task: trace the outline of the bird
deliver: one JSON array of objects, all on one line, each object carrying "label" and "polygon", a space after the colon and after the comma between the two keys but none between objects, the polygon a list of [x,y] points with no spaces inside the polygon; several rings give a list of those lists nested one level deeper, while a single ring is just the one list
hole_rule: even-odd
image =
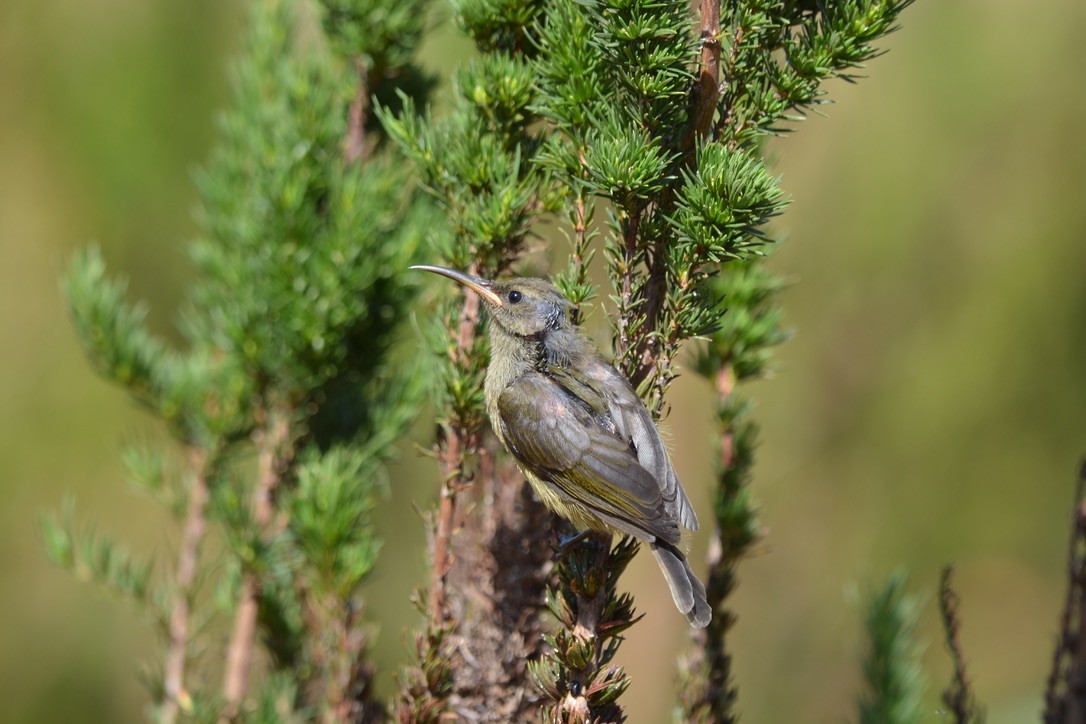
[{"label": "bird", "polygon": [[526,277],[495,281],[440,266],[416,265],[410,268],[447,277],[477,294],[488,308],[490,353],[484,385],[487,412],[499,443],[510,453],[542,503],[581,529],[629,535],[648,544],[667,582],[675,605],[694,628],[705,628],[713,617],[702,581],[693,572],[681,547],[681,527],[696,532],[699,521],[674,469],[651,415],[629,381],[608,361],[572,321],[572,303],[548,280]]}]

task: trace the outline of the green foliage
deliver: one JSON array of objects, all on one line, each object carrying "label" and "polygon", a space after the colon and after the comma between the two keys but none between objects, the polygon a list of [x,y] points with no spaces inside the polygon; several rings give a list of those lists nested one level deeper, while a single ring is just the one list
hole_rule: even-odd
[{"label": "green foliage", "polygon": [[708,336],[707,345],[699,351],[695,364],[698,373],[712,380],[723,366],[728,366],[738,382],[763,378],[771,372],[771,349],[787,340],[788,334],[782,328],[782,312],[775,302],[784,284],[761,264],[753,261],[730,263],[728,273],[713,277],[707,285],[708,293],[720,300],[726,311],[719,319],[715,330]]},{"label": "green foliage", "polygon": [[480,50],[487,52],[523,53],[530,48],[530,32],[534,22],[539,18],[544,3],[540,0],[455,0],[454,5],[458,25],[473,39]]},{"label": "green foliage", "polygon": [[345,166],[340,159],[350,90],[330,57],[298,39],[287,3],[272,12],[257,16],[249,43],[249,61],[238,66],[234,108],[219,121],[222,143],[200,181],[204,201],[203,220],[207,235],[195,245],[193,255],[204,274],[192,298],[203,326],[195,332],[218,348],[236,355],[262,395],[269,386],[287,395],[286,403],[296,405],[307,391],[316,390],[340,373],[350,354],[363,373],[386,354],[389,334],[410,298],[409,281],[400,272],[412,258],[424,232],[425,216],[412,208],[402,192],[406,179],[393,165],[380,162],[371,167]]},{"label": "green foliage", "polygon": [[519,56],[494,55],[468,65],[456,74],[455,109],[447,119],[430,123],[416,116],[413,105],[407,102],[403,113],[395,117],[386,110],[379,113],[389,132],[416,165],[428,187],[446,211],[452,233],[437,246],[443,260],[455,267],[466,267],[474,261],[483,275],[503,269],[520,249],[533,222],[554,202],[542,197],[544,176],[531,162],[538,149],[538,138],[528,130],[535,117],[529,109],[533,98],[530,69]]},{"label": "green foliage", "polygon": [[783,131],[782,122],[802,120],[804,112],[812,105],[826,102],[822,85],[827,78],[856,79],[854,71],[879,54],[873,43],[893,30],[898,16],[913,0],[840,0],[825,3],[753,1],[721,4],[721,19],[725,83],[719,100],[716,130],[722,140],[732,147],[758,142],[763,136]]},{"label": "green foliage", "polygon": [[139,442],[129,441],[120,448],[120,455],[133,487],[147,494],[168,509],[178,518],[183,512],[184,497],[169,478],[170,473],[169,464],[163,451],[149,442]]},{"label": "green foliage", "polygon": [[314,576],[324,588],[341,597],[348,597],[371,571],[376,561],[379,545],[376,539],[371,514],[377,504],[380,491],[375,484],[380,472],[373,459],[359,450],[336,448],[322,454],[315,454],[298,465],[298,483],[290,499],[290,526],[308,566],[312,567]]},{"label": "green foliage", "polygon": [[[614,203],[604,247],[620,322],[615,348],[624,370],[637,382],[656,376],[651,402],[658,412],[671,379],[673,356],[683,340],[710,332],[721,309],[702,286],[718,263],[751,255],[767,243],[761,227],[787,203],[778,184],[753,152],[728,150],[719,142],[692,144],[691,105],[698,50],[688,10],[679,4],[621,3],[582,5],[571,2],[554,2],[553,20],[540,30],[540,113],[554,125],[544,162],[568,172],[558,177],[570,196],[605,199]],[[645,354],[661,360],[654,372]],[[579,69],[585,64],[596,72],[593,77]],[[577,302],[590,295],[587,289],[579,290]]]},{"label": "green foliage", "polygon": [[366,66],[377,71],[380,78],[383,70],[389,68],[401,69],[413,67],[415,51],[425,29],[430,5],[428,0],[406,0],[395,4],[378,0],[319,0],[324,11],[321,16],[323,30],[340,57],[362,60]]},{"label": "green foliage", "polygon": [[695,357],[694,369],[712,385],[716,393],[715,427],[719,432],[716,471],[717,482],[713,498],[716,545],[711,546],[707,583],[707,598],[715,613],[700,648],[683,663],[680,680],[683,714],[691,721],[736,721],[738,693],[732,677],[731,656],[726,646],[727,635],[737,619],[729,606],[729,597],[738,584],[738,565],[762,535],[751,487],[758,427],[750,418],[751,404],[736,391],[737,384],[768,375],[772,348],[787,339],[782,327],[782,314],[775,301],[782,284],[756,259],[730,261],[723,271],[706,281],[704,290],[726,310]]},{"label": "green foliage", "polygon": [[665,147],[671,146],[685,133],[687,122],[687,105],[697,54],[693,33],[693,20],[688,7],[681,3],[604,0],[588,7],[596,30],[594,39],[613,84],[607,106],[620,109],[621,114],[613,120],[618,124],[644,128],[652,137],[661,139]]},{"label": "green foliage", "polygon": [[919,648],[913,639],[917,614],[917,603],[905,592],[906,580],[902,574],[894,574],[881,589],[870,593],[866,602],[865,623],[869,642],[863,665],[864,680],[866,688],[859,703],[859,721],[863,724],[908,724],[921,721],[924,682],[919,663]]},{"label": "green foliage", "polygon": [[164,344],[148,332],[144,326],[147,310],[144,305],[129,305],[124,298],[127,284],[123,279],[111,280],[106,277],[105,264],[97,247],[91,247],[73,257],[64,288],[73,325],[91,361],[101,374],[115,382],[127,387],[137,400],[153,407],[162,395],[163,380],[160,375],[165,354]]},{"label": "green foliage", "polygon": [[[47,518],[42,528],[48,552],[59,564],[143,603],[154,602],[167,651],[151,685],[158,717],[172,722],[180,712],[213,721],[242,712],[251,721],[300,721],[360,707],[370,674],[364,664],[366,638],[357,591],[372,570],[380,547],[371,516],[385,489],[383,466],[412,418],[421,395],[418,365],[401,360],[396,346],[416,285],[406,272],[434,219],[432,203],[409,190],[411,178],[391,150],[371,143],[359,158],[347,156],[348,116],[377,85],[401,83],[405,94],[419,91],[411,56],[425,24],[427,2],[326,2],[320,15],[307,0],[254,3],[245,50],[235,68],[231,108],[218,119],[219,145],[199,179],[201,236],[191,247],[198,275],[179,323],[186,345],[174,350],[145,331],[145,311],[124,301],[124,283],[111,280],[96,249],[76,256],[64,284],[75,328],[95,366],[167,422],[184,456],[183,472],[175,472],[174,454],[145,444],[127,446],[123,456],[134,481],[184,520],[176,570],[156,574],[103,536],[76,534],[67,519]],[[207,644],[199,631],[211,616],[195,593],[206,578],[217,578],[218,601],[234,620],[222,697],[212,689],[188,691],[184,666]],[[262,639],[271,660],[267,677],[254,688],[250,707],[249,666]],[[225,561],[206,560],[199,554],[210,525],[226,542]],[[319,16],[328,36],[313,31]]]},{"label": "green foliage", "polygon": [[683,186],[679,191],[675,220],[679,243],[675,252],[686,257],[676,259],[672,264],[680,269],[683,262],[702,260],[719,263],[732,258],[743,258],[763,243],[759,229],[781,210],[785,202],[778,180],[769,174],[760,158],[742,150],[731,151],[718,144],[707,144],[699,147],[696,162],[697,174],[686,172]]},{"label": "green foliage", "polygon": [[85,532],[77,531],[73,522],[74,504],[68,500],[59,513],[43,516],[41,523],[42,535],[47,555],[56,564],[66,569],[78,580],[95,583],[121,598],[128,599],[141,608],[146,608],[150,602],[151,580],[153,569],[153,561],[141,560],[107,536],[93,529]]}]

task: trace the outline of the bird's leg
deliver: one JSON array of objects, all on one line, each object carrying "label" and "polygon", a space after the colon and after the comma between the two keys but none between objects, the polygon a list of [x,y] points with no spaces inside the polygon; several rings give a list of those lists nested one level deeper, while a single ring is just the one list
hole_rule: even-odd
[{"label": "bird's leg", "polygon": [[593,531],[589,528],[570,534],[557,533],[558,540],[556,548],[559,555],[563,555],[569,551],[569,549],[587,538]]}]

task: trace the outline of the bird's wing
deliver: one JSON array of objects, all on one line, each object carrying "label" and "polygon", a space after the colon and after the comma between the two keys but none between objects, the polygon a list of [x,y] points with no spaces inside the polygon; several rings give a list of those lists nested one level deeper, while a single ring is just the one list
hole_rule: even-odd
[{"label": "bird's wing", "polygon": [[679,541],[677,521],[665,505],[655,477],[641,463],[627,441],[604,426],[584,402],[551,377],[537,372],[522,375],[501,393],[497,404],[504,440],[523,466],[566,499],[579,503],[619,529],[642,538],[647,535],[675,544]]},{"label": "bird's wing", "polygon": [[582,373],[589,379],[598,383],[593,386],[600,390],[617,433],[632,445],[642,466],[653,474],[659,486],[661,497],[666,508],[683,527],[696,531],[699,525],[695,512],[679,480],[655,425],[644,404],[625,378],[610,364],[601,357],[584,363]]}]

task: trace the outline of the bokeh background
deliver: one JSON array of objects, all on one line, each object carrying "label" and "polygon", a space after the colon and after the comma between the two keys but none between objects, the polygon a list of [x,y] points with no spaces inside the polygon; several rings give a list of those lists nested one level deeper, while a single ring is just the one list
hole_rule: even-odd
[{"label": "bokeh background", "polygon": [[[830,105],[771,147],[793,204],[775,227],[785,239],[772,263],[793,282],[783,300],[795,338],[780,350],[777,377],[752,387],[763,432],[755,486],[768,536],[756,556],[743,565],[734,650],[743,719],[749,723],[853,721],[862,635],[857,592],[903,568],[924,605],[920,627],[931,684],[930,721],[940,721],[936,696],[950,670],[940,642],[933,596],[941,564],[956,561],[964,619],[963,642],[991,724],[1037,721],[1063,591],[1069,508],[1079,459],[1086,451],[1086,44],[1080,42],[1086,7],[1080,0],[919,0],[858,84],[834,83]],[[227,61],[239,45],[243,0],[6,0],[0,4],[0,588],[0,720],[7,722],[125,722],[142,720],[145,702],[138,671],[155,649],[143,622],[121,603],[71,579],[46,561],[36,532],[39,515],[74,494],[80,518],[140,547],[168,550],[178,536],[154,504],[130,493],[117,454],[123,440],[162,432],[86,365],[64,314],[56,279],[71,250],[96,240],[113,269],[129,275],[131,296],[147,300],[155,328],[172,335],[172,314],[191,275],[184,244],[194,235],[192,170],[209,155],[213,113],[227,102]],[[381,624],[377,654],[387,692],[416,619],[405,598],[423,574],[422,529],[411,504],[426,506],[436,476],[406,441],[381,520],[389,541],[369,593],[370,611]],[[633,630],[621,656],[635,682],[626,699],[633,723],[668,720],[674,655],[686,637],[651,561],[642,556],[626,579],[648,620]],[[707,390],[689,375],[676,384],[668,425],[681,477],[705,512],[711,438]],[[427,42],[425,63],[444,72],[469,49],[447,28]],[[425,444],[425,419],[413,442]]]}]

